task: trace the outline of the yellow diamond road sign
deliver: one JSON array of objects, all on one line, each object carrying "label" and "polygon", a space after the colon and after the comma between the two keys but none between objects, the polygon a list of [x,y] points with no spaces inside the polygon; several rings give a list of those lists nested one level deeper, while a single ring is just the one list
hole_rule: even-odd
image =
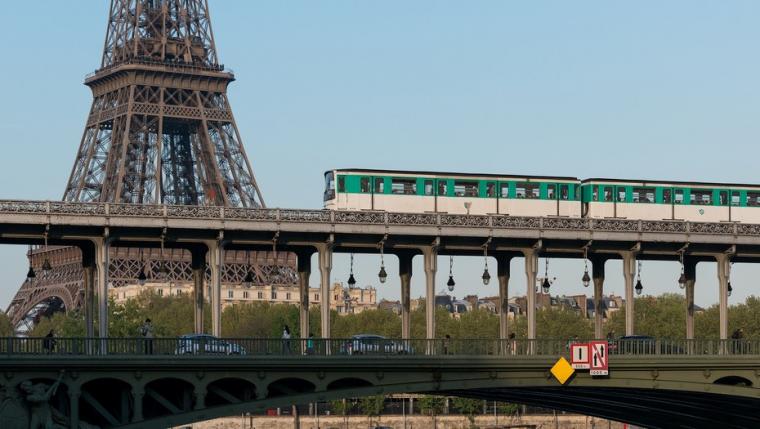
[{"label": "yellow diamond road sign", "polygon": [[567,381],[574,373],[575,371],[570,364],[564,357],[560,357],[560,358],[550,370],[552,374],[560,383],[564,385]]}]

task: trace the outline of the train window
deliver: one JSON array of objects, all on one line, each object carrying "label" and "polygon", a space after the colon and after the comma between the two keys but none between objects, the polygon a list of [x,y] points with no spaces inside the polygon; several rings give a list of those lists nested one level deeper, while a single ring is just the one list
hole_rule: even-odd
[{"label": "train window", "polygon": [[734,206],[739,206],[740,204],[741,199],[740,198],[740,192],[738,191],[731,191],[731,205]]},{"label": "train window", "polygon": [[517,198],[538,199],[540,196],[540,185],[536,183],[524,182],[518,182],[516,188],[516,194]]},{"label": "train window", "polygon": [[760,207],[760,192],[747,192],[747,206],[758,207]]},{"label": "train window", "polygon": [[626,200],[626,188],[624,187],[617,187],[617,201],[620,202],[625,202]]},{"label": "train window", "polygon": [[486,185],[486,196],[490,198],[492,198],[496,197],[496,186],[495,182],[487,182]]},{"label": "train window", "polygon": [[447,182],[444,180],[440,180],[438,183],[438,195],[440,196],[444,196],[448,195],[448,189]]},{"label": "train window", "polygon": [[670,189],[663,189],[662,198],[662,202],[666,204],[670,204],[672,199],[672,190]]},{"label": "train window", "polygon": [[718,193],[718,197],[719,205],[724,206],[728,205],[728,191],[719,191]]},{"label": "train window", "polygon": [[501,193],[500,193],[502,198],[508,198],[509,196],[509,184],[507,183],[501,183]]},{"label": "train window", "polygon": [[383,194],[384,192],[384,179],[382,178],[375,178],[375,182],[374,191],[376,193]]},{"label": "train window", "polygon": [[599,186],[597,185],[593,185],[592,190],[592,201],[599,201]]},{"label": "train window", "polygon": [[684,204],[684,190],[682,189],[676,189],[674,192],[674,204]]},{"label": "train window", "polygon": [[417,185],[415,179],[410,179],[392,178],[391,189],[392,194],[416,195],[417,191]]},{"label": "train window", "polygon": [[612,188],[611,186],[605,186],[604,188],[603,186],[604,192],[604,197],[603,201],[609,202],[613,201],[613,197]]},{"label": "train window", "polygon": [[655,203],[654,193],[656,191],[652,188],[633,188],[633,203]]},{"label": "train window", "polygon": [[360,192],[363,193],[370,193],[371,188],[370,185],[370,178],[368,177],[361,177],[360,180]]},{"label": "train window", "polygon": [[455,196],[460,197],[478,197],[478,183],[474,182],[456,181],[454,185]]},{"label": "train window", "polygon": [[559,198],[562,200],[569,200],[569,185],[563,184],[561,185],[560,186],[560,191]]},{"label": "train window", "polygon": [[345,193],[345,176],[338,176],[338,192],[341,193]]},{"label": "train window", "polygon": [[692,190],[690,196],[690,203],[696,205],[712,205],[713,199],[712,191],[708,190]]},{"label": "train window", "polygon": [[424,194],[427,196],[431,196],[435,193],[434,192],[433,180],[425,180],[424,183]]},{"label": "train window", "polygon": [[548,184],[547,187],[547,198],[551,200],[557,199],[556,198],[556,185],[554,184]]},{"label": "train window", "polygon": [[335,189],[334,172],[329,172],[325,174],[325,184],[324,201],[328,201],[335,198]]}]

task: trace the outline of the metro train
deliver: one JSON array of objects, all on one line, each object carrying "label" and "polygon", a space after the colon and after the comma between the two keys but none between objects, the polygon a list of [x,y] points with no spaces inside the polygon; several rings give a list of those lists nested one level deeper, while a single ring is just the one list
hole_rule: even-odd
[{"label": "metro train", "polygon": [[595,178],[581,180],[575,177],[529,176],[361,169],[338,169],[325,172],[325,209],[338,210],[369,210],[412,213],[489,214],[520,216],[546,216],[637,219],[648,220],[680,220],[710,222],[731,222],[760,223],[760,185],[694,182],[650,181]]}]

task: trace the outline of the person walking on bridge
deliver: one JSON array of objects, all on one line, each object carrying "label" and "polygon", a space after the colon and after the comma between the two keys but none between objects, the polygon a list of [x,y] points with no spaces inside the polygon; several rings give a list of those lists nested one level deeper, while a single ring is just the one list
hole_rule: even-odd
[{"label": "person walking on bridge", "polygon": [[286,325],[284,325],[282,337],[282,353],[285,354],[291,354],[290,344],[291,334],[289,327]]},{"label": "person walking on bridge", "polygon": [[146,318],[145,321],[138,331],[143,338],[144,348],[144,354],[153,354],[153,329],[152,322],[150,318]]}]

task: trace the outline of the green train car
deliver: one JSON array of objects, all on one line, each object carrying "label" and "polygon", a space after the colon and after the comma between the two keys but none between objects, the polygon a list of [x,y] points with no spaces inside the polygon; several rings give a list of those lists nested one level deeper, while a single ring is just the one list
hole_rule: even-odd
[{"label": "green train car", "polygon": [[734,222],[760,223],[760,185],[689,182],[645,181],[610,179],[580,179],[573,177],[541,176],[527,176],[361,169],[340,169],[325,172],[325,209],[340,210],[368,210],[413,213],[491,214],[521,216],[548,216],[639,219],[656,220],[670,219],[713,222],[729,221]]}]

